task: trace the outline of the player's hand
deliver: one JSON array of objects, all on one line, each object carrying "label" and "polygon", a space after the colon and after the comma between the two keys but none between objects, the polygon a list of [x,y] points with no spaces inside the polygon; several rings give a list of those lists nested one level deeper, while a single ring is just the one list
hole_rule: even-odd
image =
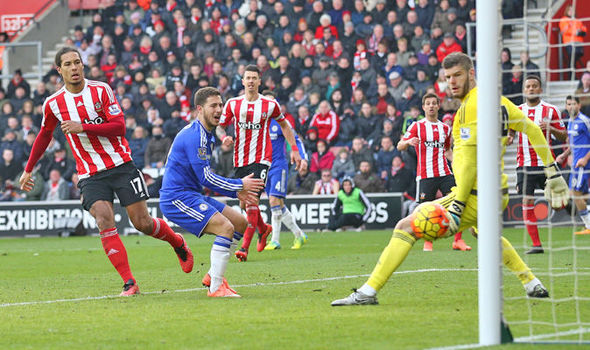
[{"label": "player's hand", "polygon": [[227,135],[223,138],[222,143],[225,146],[231,146],[233,143],[233,138],[231,136]]},{"label": "player's hand", "polygon": [[449,207],[447,211],[450,217],[449,220],[449,228],[446,236],[450,236],[456,234],[459,230],[460,225],[461,217],[466,206],[466,203],[456,200],[454,200]]},{"label": "player's hand", "polygon": [[20,189],[27,192],[31,191],[34,186],[34,180],[32,177],[32,173],[24,171],[19,179]]},{"label": "player's hand", "polygon": [[301,165],[302,159],[300,155],[298,150],[291,150],[290,159],[292,165],[293,163],[296,165],[295,169],[297,170],[301,169]]},{"label": "player's hand", "polygon": [[70,134],[75,134],[83,132],[83,128],[81,123],[76,122],[69,120],[67,121],[62,121],[61,124],[61,128],[63,132],[65,135]]},{"label": "player's hand", "polygon": [[247,191],[257,193],[264,188],[265,185],[263,180],[261,179],[255,178],[254,179],[253,174],[250,174],[245,177],[241,179],[243,184],[243,190],[241,191]]},{"label": "player's hand", "polygon": [[583,158],[582,158],[580,159],[576,162],[576,163],[575,167],[578,168],[583,168],[587,165],[588,161]]},{"label": "player's hand", "polygon": [[556,163],[559,164],[563,163],[563,162],[565,159],[566,158],[565,153],[562,153],[556,157],[555,160]]},{"label": "player's hand", "polygon": [[509,134],[507,137],[506,144],[506,146],[508,146],[512,144],[513,144],[514,138],[514,136]]},{"label": "player's hand", "polygon": [[302,159],[300,164],[300,169],[305,170],[308,168],[308,164],[307,160],[303,159]]},{"label": "player's hand", "polygon": [[567,205],[569,196],[568,191],[568,187],[564,179],[561,174],[559,169],[556,163],[553,163],[548,166],[544,168],[545,175],[547,179],[545,185],[544,193],[547,200],[554,209],[560,209]]},{"label": "player's hand", "polygon": [[246,191],[248,190],[237,191],[237,198],[242,202],[240,203],[251,204],[256,204],[258,198],[257,193],[258,192]]}]

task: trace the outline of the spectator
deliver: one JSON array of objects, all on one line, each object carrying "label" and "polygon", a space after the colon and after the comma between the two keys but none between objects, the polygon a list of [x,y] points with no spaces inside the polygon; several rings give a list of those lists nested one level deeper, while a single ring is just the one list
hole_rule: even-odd
[{"label": "spectator", "polygon": [[[297,110],[297,117],[295,121],[295,128],[296,132],[300,135],[307,135],[310,124],[312,119],[310,115],[308,107],[304,104],[299,106]],[[317,127],[316,129],[316,137],[317,135]]]},{"label": "spectator", "polygon": [[131,137],[128,138],[129,146],[132,154],[134,158],[134,162],[138,169],[143,169],[145,165],[145,155],[147,147],[149,141],[147,137],[147,133],[143,127],[138,125],[135,128]]},{"label": "spectator", "polygon": [[449,113],[453,114],[457,111],[461,104],[461,101],[453,96],[451,91],[449,87],[447,86],[444,91],[446,93],[441,101],[441,107],[442,113]]},{"label": "spectator", "polygon": [[529,52],[527,51],[522,51],[520,55],[520,57],[521,61],[519,65],[521,68],[523,72],[523,76],[534,75],[541,77],[540,76],[540,70],[539,66],[530,60]]},{"label": "spectator", "polygon": [[448,54],[455,52],[462,52],[462,48],[456,41],[454,35],[449,32],[444,34],[443,41],[437,48],[436,52],[438,60],[441,63]]},{"label": "spectator", "polygon": [[503,87],[509,84],[512,78],[512,68],[514,65],[512,62],[511,52],[509,48],[503,48],[501,54],[501,58],[502,80],[502,85]]},{"label": "spectator", "polygon": [[590,72],[584,72],[581,78],[581,86],[575,90],[574,96],[579,97],[581,106],[581,110],[584,115],[590,115]]},{"label": "spectator", "polygon": [[335,157],[333,153],[329,151],[326,143],[323,139],[319,139],[316,144],[317,151],[312,154],[310,168],[310,172],[315,173],[319,175],[321,171],[326,169],[331,170],[334,162]]},{"label": "spectator", "polygon": [[21,163],[14,158],[14,152],[10,149],[4,149],[2,152],[2,160],[0,163],[0,184],[4,184],[6,180],[14,180],[19,173],[23,170]]},{"label": "spectator", "polygon": [[357,119],[357,135],[367,140],[372,133],[377,129],[380,129],[381,125],[381,119],[375,112],[371,104],[365,101],[362,105],[360,114]]},{"label": "spectator", "polygon": [[35,90],[33,93],[33,101],[34,105],[42,105],[46,98],[50,96],[50,94],[46,87],[45,83],[41,81],[42,82],[38,82]]},{"label": "spectator", "polygon": [[512,68],[512,76],[510,80],[507,85],[503,86],[502,94],[510,99],[514,104],[519,105],[523,103],[522,91],[523,83],[523,79],[521,67],[518,65],[514,65]]},{"label": "spectator", "polygon": [[333,178],[330,169],[325,169],[321,171],[321,178],[316,181],[312,194],[313,195],[334,195],[338,193],[340,186],[338,180]]},{"label": "spectator", "polygon": [[71,181],[68,186],[68,199],[73,200],[79,200],[81,197],[81,192],[78,186],[79,179],[77,173],[73,173],[71,177]]},{"label": "spectator", "polygon": [[51,171],[57,169],[61,175],[62,173],[64,178],[71,178],[71,175],[75,172],[76,168],[75,162],[71,159],[67,157],[66,151],[63,147],[59,147],[53,154],[52,158],[42,169],[42,173],[44,178],[49,179]]},{"label": "spectator", "polygon": [[234,150],[232,145],[224,144],[222,142],[221,146],[216,148],[213,153],[213,161],[215,173],[221,176],[228,177],[234,177],[234,169],[233,162]]},{"label": "spectator", "polygon": [[338,116],[331,108],[328,102],[324,100],[319,105],[318,111],[313,117],[310,124],[311,127],[316,127],[318,134],[318,138],[325,140],[329,145],[333,143],[336,139],[338,135],[340,124],[340,120]]},{"label": "spectator", "polygon": [[383,181],[372,171],[371,162],[367,161],[361,161],[359,168],[359,172],[355,175],[353,179],[357,185],[359,189],[360,189],[367,193],[384,192]]},{"label": "spectator", "polygon": [[405,113],[410,110],[411,107],[420,105],[420,97],[416,94],[416,90],[412,84],[408,84],[403,94],[401,99],[398,104],[399,108],[402,113]]},{"label": "spectator", "polygon": [[572,72],[571,77],[572,81],[575,76],[575,70],[578,62],[583,68],[583,63],[581,59],[584,54],[584,48],[582,45],[587,32],[587,27],[579,20],[575,18],[575,9],[571,5],[567,5],[564,14],[559,23],[560,32],[562,36],[562,43],[566,45],[565,47],[567,55],[566,66],[571,68]]},{"label": "spectator", "polygon": [[386,188],[387,192],[395,192],[402,193],[403,197],[402,212],[406,213],[410,211],[409,207],[415,203],[416,183],[414,174],[412,170],[408,169],[400,156],[396,155],[392,161],[391,167],[388,173],[386,184]]},{"label": "spectator", "polygon": [[332,177],[339,180],[346,176],[350,177],[354,176],[355,172],[355,166],[352,160],[348,156],[348,150],[343,146],[338,153],[338,157],[334,162],[332,168]]},{"label": "spectator", "polygon": [[375,155],[375,164],[377,173],[381,179],[385,181],[388,175],[387,174],[390,167],[395,156],[401,156],[401,155],[394,145],[394,144],[390,136],[383,136],[380,141],[380,149]]},{"label": "spectator", "polygon": [[6,149],[9,149],[13,151],[13,159],[19,163],[23,161],[23,156],[24,148],[21,142],[17,138],[17,133],[13,130],[7,128],[0,144],[0,152],[2,152]]},{"label": "spectator", "polygon": [[402,76],[398,72],[394,71],[388,76],[390,83],[389,92],[393,97],[397,103],[401,102],[402,96],[408,85],[410,85],[409,81],[404,80]]},{"label": "spectator", "polygon": [[23,78],[21,68],[15,70],[13,77],[10,81],[7,87],[6,93],[6,97],[10,99],[14,97],[17,88],[21,86],[24,90],[24,96],[30,96],[30,86],[27,81]]},{"label": "spectator", "polygon": [[69,198],[68,191],[68,186],[67,182],[63,179],[58,169],[54,169],[50,171],[48,180],[45,182],[45,186],[40,200],[55,202],[65,200]]},{"label": "spectator", "polygon": [[152,129],[152,136],[149,141],[145,152],[144,163],[144,168],[156,168],[161,169],[164,165],[167,157],[168,151],[170,147],[172,142],[169,138],[164,136],[162,126],[154,126]]},{"label": "spectator", "polygon": [[308,159],[311,159],[312,154],[317,151],[318,131],[317,127],[310,127],[307,131],[305,138],[303,141],[306,150],[308,154]]},{"label": "spectator", "polygon": [[338,230],[346,226],[352,226],[357,228],[357,232],[362,231],[362,225],[369,219],[372,209],[371,204],[362,190],[356,187],[355,188],[354,180],[348,177],[343,179],[341,187],[332,205],[332,214],[330,217],[327,229],[333,231]]},{"label": "spectator", "polygon": [[350,157],[353,162],[356,171],[358,171],[360,166],[360,162],[366,161],[372,164],[373,160],[372,152],[367,148],[365,144],[365,140],[361,137],[356,136],[352,142],[352,147],[350,153]]},{"label": "spectator", "polygon": [[418,3],[415,9],[418,17],[418,21],[417,23],[421,28],[425,28],[429,29],[434,19],[435,12],[434,5],[428,2],[430,0],[418,0]]},{"label": "spectator", "polygon": [[315,183],[318,179],[318,176],[314,173],[310,172],[306,167],[302,167],[295,176],[290,176],[288,181],[287,190],[288,194],[312,194]]},{"label": "spectator", "polygon": [[454,28],[458,22],[457,19],[457,10],[454,8],[449,8],[446,12],[446,16],[438,24],[443,33],[453,33],[455,28]]}]

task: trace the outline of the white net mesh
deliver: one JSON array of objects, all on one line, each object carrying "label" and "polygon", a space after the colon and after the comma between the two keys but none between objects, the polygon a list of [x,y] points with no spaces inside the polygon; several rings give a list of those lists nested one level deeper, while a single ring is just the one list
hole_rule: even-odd
[{"label": "white net mesh", "polygon": [[[519,140],[515,140],[514,145],[508,148],[505,157],[505,171],[509,176],[511,200],[504,217],[506,229],[505,233],[526,263],[549,290],[550,298],[536,299],[526,297],[518,283],[514,283],[513,278],[506,268],[503,289],[504,301],[503,312],[516,341],[531,342],[557,342],[590,343],[590,235],[579,235],[575,233],[585,228],[579,214],[574,208],[555,212],[549,209],[539,189],[536,194],[533,209],[538,220],[539,237],[544,250],[544,254],[524,254],[533,247],[531,238],[523,220],[525,216],[521,196],[516,195],[516,146]],[[509,74],[508,78],[514,83],[520,69],[524,76],[538,71],[543,83],[542,100],[556,106],[560,113],[565,111],[566,95],[577,95],[590,100],[590,90],[579,90],[580,79],[587,70],[584,55],[580,58],[568,53],[574,51],[565,48],[572,45],[565,43],[563,21],[560,29],[560,21],[566,5],[563,1],[525,1],[524,18],[504,20],[502,45],[511,51],[513,64],[518,65],[524,57],[520,55],[528,51],[532,62],[538,66],[523,64],[521,68],[504,69],[503,74]],[[510,91],[504,84],[503,94],[513,100],[517,105],[527,100],[520,91]],[[590,17],[576,16],[582,25],[590,29]],[[571,157],[563,169],[563,173],[567,180],[571,172]],[[560,154],[567,144],[556,143],[553,150]],[[590,52],[587,42],[574,45]],[[569,116],[565,112],[561,118],[567,126]],[[533,3],[537,3],[537,7],[528,8]],[[526,181],[521,187],[526,188]],[[588,78],[590,86],[590,72]]]}]

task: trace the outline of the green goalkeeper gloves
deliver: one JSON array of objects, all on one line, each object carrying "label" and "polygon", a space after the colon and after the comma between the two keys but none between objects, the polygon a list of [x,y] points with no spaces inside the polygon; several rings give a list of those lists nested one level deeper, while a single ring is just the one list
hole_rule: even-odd
[{"label": "green goalkeeper gloves", "polygon": [[457,233],[459,229],[461,217],[466,206],[466,203],[456,200],[454,200],[447,209],[449,216],[450,214],[449,223],[449,228],[446,235],[448,237]]},{"label": "green goalkeeper gloves", "polygon": [[564,179],[561,175],[559,168],[555,162],[544,168],[545,175],[547,179],[545,185],[544,194],[547,200],[550,204],[552,208],[556,209],[560,209],[566,206],[568,202],[569,194],[568,187]]}]

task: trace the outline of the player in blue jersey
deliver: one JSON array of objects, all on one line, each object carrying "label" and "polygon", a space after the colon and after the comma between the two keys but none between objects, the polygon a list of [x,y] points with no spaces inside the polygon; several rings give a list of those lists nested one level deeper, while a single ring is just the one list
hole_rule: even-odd
[{"label": "player in blue jersey", "polygon": [[223,105],[220,92],[216,88],[206,87],[195,92],[194,103],[197,109],[197,118],[178,133],[171,147],[166,164],[162,187],[160,191],[160,207],[166,218],[198,237],[205,233],[216,235],[210,254],[211,266],[202,283],[209,287],[207,295],[211,297],[240,297],[228,284],[224,275],[230,255],[242,237],[247,225],[245,217],[238,212],[214,199],[201,194],[202,188],[206,187],[218,193],[250,203],[256,201],[258,192],[265,187],[262,179],[254,179],[252,174],[240,179],[230,179],[215,174],[211,171],[210,162],[214,141],[213,130],[219,123]]},{"label": "player in blue jersey", "polygon": [[[303,244],[307,242],[307,235],[300,229],[288,208],[285,205],[284,200],[286,196],[286,190],[288,178],[289,166],[289,161],[286,156],[285,139],[281,127],[277,121],[273,119],[270,125],[270,137],[272,145],[272,161],[267,180],[266,188],[266,192],[269,197],[269,203],[271,207],[271,215],[272,235],[271,240],[263,250],[271,250],[280,249],[280,234],[281,224],[284,224],[293,233],[295,237],[293,245],[290,249],[300,249]],[[293,131],[302,161],[300,166],[306,168],[308,161],[306,152],[303,144],[297,134]],[[277,98],[272,91],[263,91],[264,96],[271,99]]]},{"label": "player in blue jersey", "polygon": [[585,196],[588,192],[588,181],[590,177],[590,118],[580,112],[580,99],[575,96],[567,96],[566,101],[566,109],[570,117],[567,129],[569,148],[555,159],[557,163],[562,163],[571,154],[573,154],[572,168],[569,180],[569,184],[570,192],[577,210],[585,225],[585,229],[574,233],[579,234],[590,234],[590,215],[588,212]]}]

